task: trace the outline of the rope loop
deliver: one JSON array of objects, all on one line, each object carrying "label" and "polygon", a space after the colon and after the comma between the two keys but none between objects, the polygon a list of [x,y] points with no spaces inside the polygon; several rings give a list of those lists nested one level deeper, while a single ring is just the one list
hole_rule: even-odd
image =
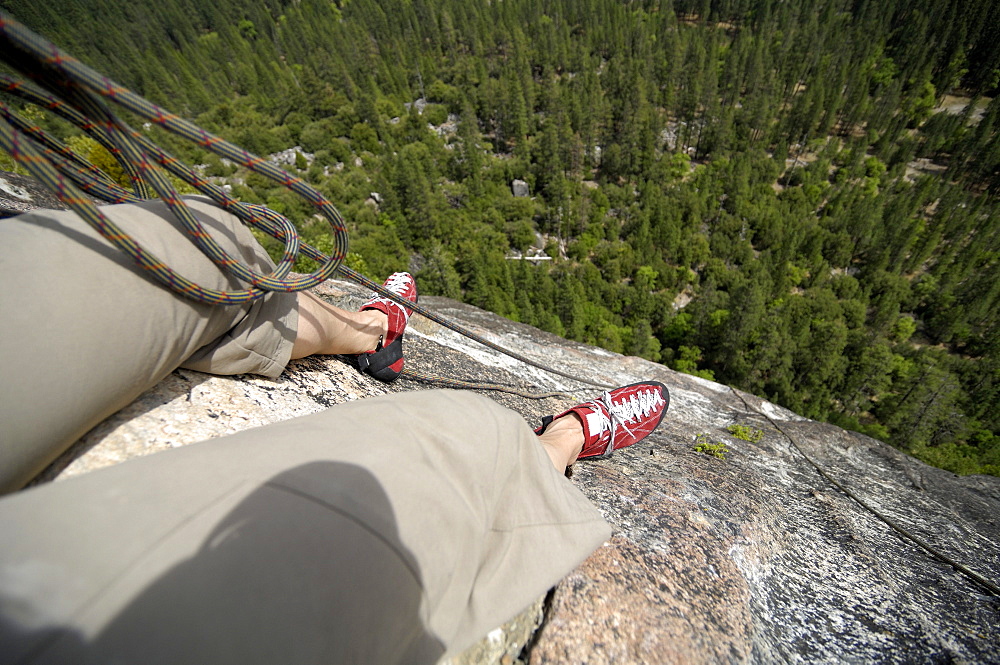
[{"label": "rope loop", "polygon": [[[20,118],[0,101],[0,146],[77,214],[158,281],[186,298],[212,304],[236,304],[251,301],[270,291],[300,291],[317,286],[336,272],[478,343],[525,364],[562,377],[601,388],[613,386],[572,375],[505,348],[444,317],[395,294],[343,264],[349,242],[343,218],[331,202],[299,178],[161,108],[80,63],[0,10],[0,54],[7,63],[33,80],[29,82],[0,73],[0,90],[51,112],[82,129],[115,157],[129,176],[136,191],[128,191],[38,127]],[[290,220],[263,206],[240,202],[172,156],[111,112],[114,104],[144,120],[284,186],[312,203],[330,222],[335,247],[329,256],[302,241]],[[87,195],[111,203],[134,203],[156,195],[164,201],[200,250],[224,270],[249,284],[245,290],[225,291],[207,289],[181,276],[105,217]],[[284,254],[271,275],[260,275],[227,254],[204,229],[162,171],[187,183],[248,225],[284,243]],[[315,260],[321,267],[307,275],[289,275],[298,255]]]},{"label": "rope loop", "polygon": [[[130,256],[142,268],[167,287],[192,300],[214,304],[235,304],[257,299],[269,291],[298,291],[312,288],[330,278],[342,264],[348,245],[346,226],[335,206],[301,179],[159,107],[91,69],[24,27],[7,13],[0,10],[0,41],[4,46],[4,57],[10,65],[32,79],[34,84],[4,75],[0,79],[0,89],[55,113],[77,125],[112,153],[132,180],[135,193],[122,189],[55,139],[13,114],[5,105],[0,108],[0,146],[112,244]],[[197,174],[124,122],[110,108],[114,104],[143,119],[286,187],[310,202],[329,221],[335,241],[330,257],[314,251],[310,256],[320,263],[319,269],[307,275],[289,275],[304,245],[292,222],[275,212],[243,204]],[[113,203],[133,202],[157,195],[180,221],[187,235],[217,266],[248,284],[248,288],[232,292],[204,288],[177,273],[106,218],[85,194]],[[164,170],[208,196],[214,203],[253,227],[266,231],[286,245],[273,273],[261,275],[228,254],[208,233],[174,188]]]}]

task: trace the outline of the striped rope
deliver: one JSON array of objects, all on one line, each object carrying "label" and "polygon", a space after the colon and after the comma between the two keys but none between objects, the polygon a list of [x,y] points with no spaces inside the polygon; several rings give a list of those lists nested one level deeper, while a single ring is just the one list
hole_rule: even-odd
[{"label": "striped rope", "polygon": [[[74,185],[56,171],[23,134],[5,120],[0,125],[0,146],[102,235],[163,284],[187,298],[214,304],[236,304],[261,297],[267,291],[296,291],[314,287],[334,274],[347,252],[347,232],[342,218],[332,203],[300,179],[166,111],[85,66],[35,34],[5,13],[0,11],[0,42],[5,44],[4,57],[12,65],[80,115],[109,138],[115,149],[112,153],[131,174],[139,197],[144,198],[143,189],[150,186],[181,222],[188,235],[205,254],[222,269],[249,284],[253,288],[229,292],[206,289],[177,274],[108,220]],[[286,246],[284,255],[271,275],[260,275],[227,254],[205,230],[158,167],[154,167],[132,129],[111,112],[105,100],[288,188],[312,203],[330,221],[334,234],[334,252],[310,275],[288,277],[301,243],[292,223],[281,218]],[[11,90],[8,82],[7,90],[19,94],[23,85]]]},{"label": "striped rope", "polygon": [[408,367],[400,373],[400,378],[445,387],[469,390],[488,390],[496,392],[502,392],[534,400],[553,398],[580,400],[574,395],[560,391],[533,391],[522,388],[491,382],[482,382],[435,375],[414,370]]},{"label": "striped rope", "polygon": [[[29,136],[35,141],[46,148],[46,156],[54,154],[73,163],[76,169],[80,170],[108,185],[116,185],[111,178],[98,168],[43,130],[37,125],[26,121],[11,111],[7,105],[0,102],[0,110],[5,120],[21,132]],[[0,90],[11,91],[11,87],[5,84],[10,77],[4,74],[0,74]],[[66,171],[61,166],[60,171]]]},{"label": "striped rope", "polygon": [[747,412],[761,416],[769,422],[822,477],[869,513],[893,530],[903,539],[911,541],[932,557],[950,566],[959,573],[965,576],[995,596],[1000,596],[1000,585],[992,581],[981,574],[949,556],[885,514],[835,478],[808,454],[792,435],[787,432],[783,427],[764,411],[752,407],[738,390],[730,387],[730,391],[742,402]]},{"label": "striped rope", "polygon": [[[92,136],[118,160],[137,190],[133,194],[110,180],[104,173],[35,126],[23,120],[0,101],[0,146],[102,235],[163,284],[186,298],[213,304],[236,304],[260,298],[268,291],[297,291],[312,288],[338,272],[358,283],[471,340],[528,365],[571,380],[601,388],[613,387],[557,370],[494,343],[460,325],[403,298],[342,264],[347,251],[347,234],[343,219],[332,203],[299,178],[161,108],[80,63],[0,10],[0,43],[5,45],[2,55],[7,62],[36,81],[40,87],[0,73],[0,90],[20,97],[68,120]],[[135,115],[284,186],[312,203],[330,222],[334,236],[334,251],[328,256],[300,240],[292,222],[263,206],[241,203],[200,176],[119,119],[101,99],[110,101]],[[135,202],[158,194],[182,223],[186,232],[206,255],[221,268],[250,284],[251,288],[231,292],[203,288],[175,272],[108,220],[82,191],[110,203]],[[247,224],[285,243],[284,255],[270,275],[259,275],[228,255],[206,231],[184,203],[161,169],[188,183]],[[784,429],[766,414],[762,414],[823,477],[895,531],[995,595],[1000,595],[1000,586],[936,549],[880,512],[836,480],[813,460]],[[459,388],[497,390],[533,399],[575,397],[558,391],[536,393],[510,386],[442,377],[407,369],[403,378]],[[289,277],[291,266],[300,253],[321,263],[312,274]],[[747,409],[758,413],[734,390]]]},{"label": "striped rope", "polygon": [[553,368],[533,359],[497,344],[449,319],[418,304],[406,300],[395,294],[384,289],[373,281],[346,266],[340,266],[339,271],[351,280],[361,285],[374,290],[411,309],[415,312],[461,335],[493,350],[508,356],[522,363],[571,380],[604,389],[610,389],[616,387],[610,384],[594,381]]},{"label": "striped rope", "polygon": [[[136,192],[127,191],[38,127],[22,120],[5,105],[0,106],[0,146],[71,209],[163,285],[191,300],[214,304],[238,304],[259,298],[269,291],[299,291],[317,286],[336,272],[471,340],[525,364],[574,381],[604,389],[614,387],[566,373],[505,348],[472,331],[386,289],[343,264],[348,244],[345,222],[333,204],[299,178],[161,108],[80,63],[0,10],[0,44],[4,44],[3,57],[12,66],[33,79],[33,83],[0,73],[0,89],[52,112],[82,129],[115,156],[131,179]],[[314,205],[331,224],[335,247],[329,256],[302,241],[289,219],[263,206],[240,202],[172,156],[114,114],[108,104],[117,105],[140,118],[288,188]],[[177,217],[193,242],[218,266],[251,286],[241,291],[221,291],[205,288],[181,276],[105,217],[85,194],[110,203],[136,202],[157,194]],[[272,274],[262,276],[228,255],[212,238],[177,193],[163,171],[187,183],[250,226],[285,244],[283,255]],[[478,384],[411,372],[411,378],[457,387],[485,387],[512,392],[495,384]],[[299,254],[319,262],[320,268],[307,275],[289,275]],[[544,396],[566,396],[566,393],[548,393]]]}]

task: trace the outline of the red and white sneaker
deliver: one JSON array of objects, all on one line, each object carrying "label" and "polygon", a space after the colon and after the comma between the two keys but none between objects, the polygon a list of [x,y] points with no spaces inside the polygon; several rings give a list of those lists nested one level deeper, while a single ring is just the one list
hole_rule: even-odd
[{"label": "red and white sneaker", "polygon": [[[404,364],[402,348],[403,335],[412,309],[405,307],[386,297],[373,293],[370,299],[361,307],[360,311],[376,309],[388,315],[388,331],[384,338],[380,338],[377,348],[373,351],[359,354],[357,360],[359,370],[366,373],[379,380],[386,382],[394,381],[401,374]],[[388,290],[412,302],[417,302],[417,291],[414,278],[408,272],[398,272],[391,275],[382,286]]]},{"label": "red and white sneaker", "polygon": [[638,442],[653,432],[662,420],[669,406],[669,392],[664,384],[654,381],[633,384],[605,392],[598,398],[578,405],[557,416],[545,416],[540,427],[534,431],[541,435],[553,420],[575,413],[579,416],[583,424],[585,443],[577,459],[589,458],[602,459],[610,456],[614,450],[626,447]]}]

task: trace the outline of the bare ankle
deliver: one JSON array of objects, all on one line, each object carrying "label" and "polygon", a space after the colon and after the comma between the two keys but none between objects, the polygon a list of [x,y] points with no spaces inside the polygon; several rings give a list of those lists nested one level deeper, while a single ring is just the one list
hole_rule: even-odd
[{"label": "bare ankle", "polygon": [[544,432],[539,436],[539,440],[551,459],[556,469],[560,472],[575,461],[583,447],[584,439],[583,423],[575,412],[566,415],[551,422]]},{"label": "bare ankle", "polygon": [[366,310],[360,313],[368,315],[365,325],[365,332],[372,336],[373,342],[370,350],[375,350],[380,342],[385,339],[388,333],[388,315],[381,311],[377,310]]}]

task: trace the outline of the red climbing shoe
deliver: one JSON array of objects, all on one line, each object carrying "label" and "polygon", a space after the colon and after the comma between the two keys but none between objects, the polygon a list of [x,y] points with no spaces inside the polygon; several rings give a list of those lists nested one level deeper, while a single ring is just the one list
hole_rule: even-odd
[{"label": "red climbing shoe", "polygon": [[[386,382],[394,381],[400,374],[404,365],[402,349],[403,335],[412,310],[374,292],[370,299],[362,306],[360,311],[376,309],[388,315],[388,332],[379,342],[377,347],[374,351],[358,354],[357,359],[359,369],[377,379]],[[383,285],[388,290],[412,302],[417,302],[417,291],[414,278],[408,272],[397,272],[390,276]]]},{"label": "red climbing shoe", "polygon": [[669,405],[669,393],[665,385],[654,381],[632,384],[604,393],[599,398],[578,405],[557,416],[546,416],[535,434],[542,434],[552,421],[575,412],[580,418],[583,424],[585,443],[577,459],[589,458],[602,459],[610,456],[614,450],[629,446],[641,440],[653,432],[662,420]]}]

